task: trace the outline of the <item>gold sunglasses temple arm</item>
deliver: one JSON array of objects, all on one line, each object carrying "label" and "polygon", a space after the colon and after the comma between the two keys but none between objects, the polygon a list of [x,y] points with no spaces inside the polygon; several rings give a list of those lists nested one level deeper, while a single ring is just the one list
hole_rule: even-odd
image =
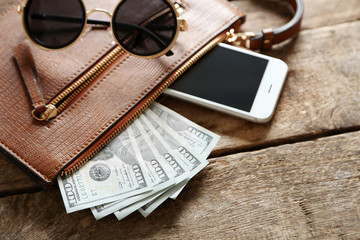
[{"label": "gold sunglasses temple arm", "polygon": [[[54,15],[49,14],[33,13],[32,15],[31,13],[31,18],[36,19],[47,20],[51,21],[68,22],[76,23],[77,22],[81,22],[82,20],[81,18],[68,16]],[[94,24],[110,26],[110,22],[109,21],[97,20],[88,19],[87,22],[89,24]]]}]

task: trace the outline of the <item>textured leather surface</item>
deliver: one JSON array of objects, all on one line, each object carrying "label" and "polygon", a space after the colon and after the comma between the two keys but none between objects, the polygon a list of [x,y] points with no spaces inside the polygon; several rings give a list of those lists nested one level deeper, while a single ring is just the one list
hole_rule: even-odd
[{"label": "textured leather surface", "polygon": [[[78,157],[109,129],[120,120],[143,99],[177,67],[211,39],[226,29],[244,15],[225,0],[181,0],[186,9],[181,15],[187,22],[189,30],[180,33],[177,41],[173,49],[174,55],[170,57],[165,56],[150,60],[126,55],[103,74],[67,108],[56,118],[48,122],[40,122],[33,119],[30,113],[32,108],[29,96],[14,60],[13,48],[26,39],[21,23],[20,17],[13,8],[0,17],[0,29],[4,34],[0,35],[0,53],[2,57],[0,75],[0,99],[1,103],[0,138],[1,147],[13,156],[19,163],[45,182],[51,182],[62,168]],[[46,103],[50,100],[74,79],[82,73],[113,46],[113,42],[108,33],[101,29],[94,29],[79,41],[67,49],[56,51],[46,51],[32,45],[31,48],[41,81],[43,93]],[[96,7],[108,9],[111,13],[117,2],[113,1],[85,1],[86,6],[89,10]]]}]

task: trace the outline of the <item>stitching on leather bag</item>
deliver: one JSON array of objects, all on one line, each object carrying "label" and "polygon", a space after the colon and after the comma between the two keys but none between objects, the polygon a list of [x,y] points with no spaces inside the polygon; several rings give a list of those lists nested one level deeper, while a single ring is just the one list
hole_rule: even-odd
[{"label": "stitching on leather bag", "polygon": [[20,156],[11,149],[4,144],[4,143],[0,141],[0,142],[2,146],[2,147],[6,148],[7,151],[12,153],[14,155],[19,159],[20,159],[25,163],[35,172],[42,177],[47,181],[51,182],[51,180],[38,170],[27,161]]},{"label": "stitching on leather bag", "polygon": [[108,49],[114,45],[111,43],[110,43],[100,51],[93,57],[89,60],[87,64],[86,64],[82,67],[75,73],[70,77],[69,78],[68,80],[70,80],[74,78],[82,71],[90,65],[96,60],[98,60],[99,56],[103,54],[104,52],[110,50]]},{"label": "stitching on leather bag", "polygon": [[[65,85],[66,85],[70,82],[74,80],[75,77],[79,75],[82,71],[90,66],[94,61],[98,59],[100,55],[101,55],[105,52],[109,50],[113,45],[114,44],[110,43],[95,55],[84,65],[72,75],[65,81]],[[64,88],[63,84],[62,86],[59,87],[53,90],[48,96],[50,96],[50,99],[54,97],[55,94],[59,93],[60,89]]]},{"label": "stitching on leather bag", "polygon": [[20,5],[22,1],[19,1],[17,2],[12,5],[6,10],[0,14],[0,16],[1,18],[10,13],[13,9],[14,8],[16,9],[18,5]]},{"label": "stitching on leather bag", "polygon": [[[71,160],[81,151],[97,138],[99,134],[100,134],[110,126],[122,115],[135,104],[138,100],[137,99],[132,102],[122,111],[107,123],[100,129],[96,133],[96,134],[87,141],[80,146],[79,150],[75,150],[69,155]],[[71,114],[75,107],[101,84],[105,80],[120,66],[128,60],[129,56],[125,60],[115,66],[101,79],[97,81],[95,85],[75,103],[59,116],[57,120],[59,120],[67,115]],[[165,75],[172,71],[174,67],[185,59],[187,59],[190,54],[196,49],[200,46],[207,42],[211,35],[210,35],[202,41],[191,49],[180,59],[167,69],[167,71],[162,74],[151,84],[150,84],[146,90],[144,90],[138,98],[139,99],[143,98],[145,94],[147,94],[149,90],[151,90],[154,86],[158,84],[160,79]],[[227,25],[239,17],[235,16],[226,22],[222,25],[217,28],[215,32],[216,32],[223,28],[223,26]],[[61,165],[68,162],[70,160],[61,161]],[[64,166],[60,166],[57,170],[61,169]]]},{"label": "stitching on leather bag", "polygon": [[93,85],[91,89],[90,88],[87,92],[80,96],[78,100],[73,103],[62,113],[54,119],[52,120],[50,127],[59,121],[63,118],[70,114],[73,108],[77,108],[75,107],[80,104],[82,101],[84,99],[92,92],[97,88],[99,87],[97,86],[111,75],[113,71],[117,70],[120,66],[128,60],[130,56],[128,55],[124,58],[112,68],[99,80]]}]

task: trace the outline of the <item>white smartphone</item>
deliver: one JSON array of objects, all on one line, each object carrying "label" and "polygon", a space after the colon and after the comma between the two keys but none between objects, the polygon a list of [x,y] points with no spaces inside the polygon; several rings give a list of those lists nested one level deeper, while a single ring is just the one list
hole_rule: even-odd
[{"label": "white smartphone", "polygon": [[255,122],[264,123],[270,120],[273,114],[283,86],[286,78],[288,69],[287,64],[278,59],[229,45],[220,43],[200,60],[189,69],[167,89],[165,90],[165,94],[213,109]]}]

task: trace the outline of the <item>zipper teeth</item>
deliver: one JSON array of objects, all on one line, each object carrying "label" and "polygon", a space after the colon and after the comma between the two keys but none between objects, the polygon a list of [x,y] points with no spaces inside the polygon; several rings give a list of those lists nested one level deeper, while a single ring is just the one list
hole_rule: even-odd
[{"label": "zipper teeth", "polygon": [[93,68],[77,81],[70,86],[63,92],[53,100],[49,103],[55,106],[60,102],[64,100],[57,108],[59,114],[73,99],[95,79],[110,65],[119,57],[125,52],[120,48],[122,47],[117,46],[103,59],[93,67]]},{"label": "zipper teeth", "polygon": [[[144,22],[139,25],[141,26],[145,26],[156,19],[169,12],[171,10],[167,8],[168,9],[165,9],[158,13],[152,17],[148,19]],[[127,39],[123,41],[126,43],[129,43],[127,42],[131,40],[131,37],[132,39],[135,35],[135,33],[126,38]]]},{"label": "zipper teeth", "polygon": [[184,63],[181,67],[177,69],[163,85],[144,103],[142,107],[138,110],[122,125],[116,130],[98,146],[86,157],[68,170],[61,171],[61,176],[73,174],[72,173],[77,170],[81,167],[86,163],[103,148],[112,140],[131,123],[152,103],[153,103],[158,96],[178,78],[189,68],[203,56],[209,51],[213,48],[219,43],[225,40],[226,35],[222,34],[214,39],[205,46],[193,56]]},{"label": "zipper teeth", "polygon": [[145,26],[149,23],[156,19],[156,18],[160,17],[165,14],[169,12],[170,10],[171,9],[167,8],[163,10],[152,17],[141,24],[141,26]]}]

